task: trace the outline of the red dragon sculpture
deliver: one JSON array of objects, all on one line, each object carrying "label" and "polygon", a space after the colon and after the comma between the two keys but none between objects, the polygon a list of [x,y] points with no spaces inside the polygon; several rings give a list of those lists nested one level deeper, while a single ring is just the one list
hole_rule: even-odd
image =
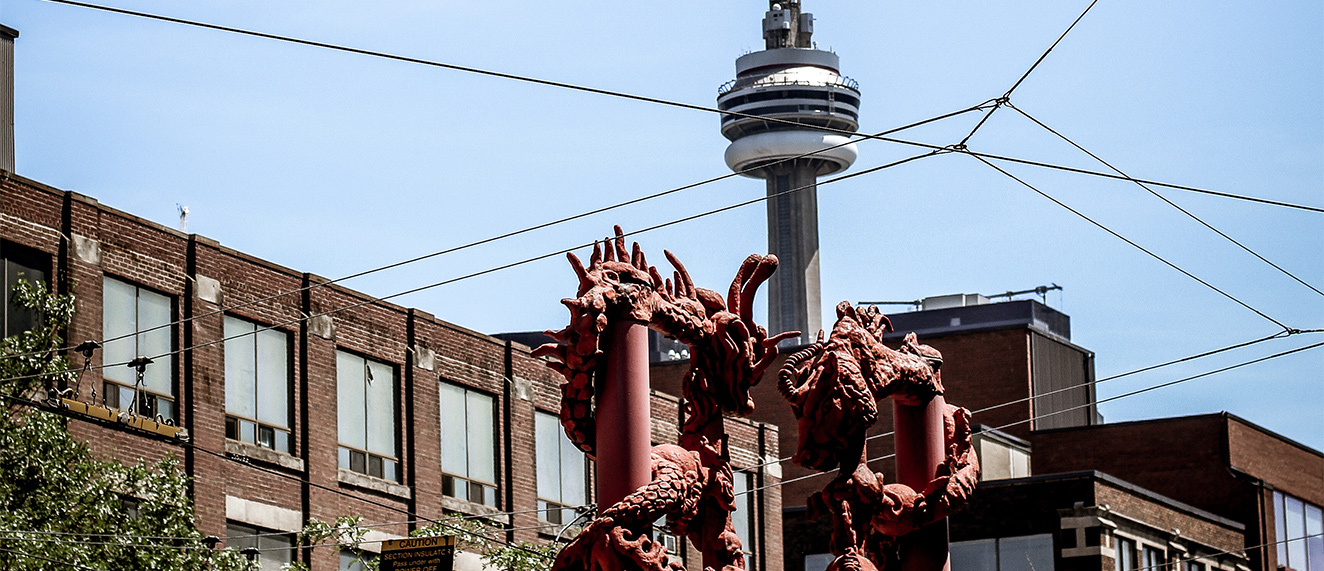
[{"label": "red dragon sculpture", "polygon": [[690,347],[691,365],[682,382],[685,409],[679,443],[654,446],[651,453],[651,482],[602,512],[557,557],[553,570],[624,571],[683,571],[683,566],[669,557],[664,546],[649,539],[651,524],[664,515],[672,532],[687,536],[705,556],[706,570],[732,571],[745,568],[740,539],[736,535],[729,516],[734,507],[733,477],[721,413],[748,415],[755,409],[748,389],[758,382],[775,357],[777,343],[800,332],[787,332],[772,337],[752,320],[753,299],[758,288],[776,270],[777,257],[750,255],[740,267],[725,299],[715,291],[696,287],[684,266],[669,252],[664,252],[676,271],[667,279],[649,264],[637,243],[627,252],[622,230],[617,225],[614,238],[596,244],[587,267],[573,253],[567,256],[580,281],[576,298],[562,300],[572,313],[569,325],[561,330],[547,333],[559,342],[538,347],[533,354],[552,358],[547,365],[563,374],[561,421],[570,440],[591,457],[596,457],[596,426],[593,416],[594,372],[604,357],[599,342],[612,319],[634,319]]},{"label": "red dragon sculpture", "polygon": [[971,441],[970,412],[948,404],[943,412],[946,457],[935,478],[920,491],[898,483],[884,484],[884,476],[868,469],[865,453],[866,430],[876,422],[879,402],[889,396],[909,405],[923,404],[944,392],[938,371],[943,359],[935,349],[919,343],[911,332],[897,351],[882,344],[882,335],[892,329],[891,322],[872,305],[858,309],[843,301],[837,308],[838,319],[827,341],[820,330],[817,342],[787,359],[779,373],[779,389],[798,419],[798,449],[791,461],[808,468],[824,471],[839,467],[837,478],[807,500],[811,518],[831,515],[833,527],[830,549],[837,557],[827,570],[877,571],[880,561],[889,557],[896,538],[947,516],[964,506],[979,480],[979,464]]}]

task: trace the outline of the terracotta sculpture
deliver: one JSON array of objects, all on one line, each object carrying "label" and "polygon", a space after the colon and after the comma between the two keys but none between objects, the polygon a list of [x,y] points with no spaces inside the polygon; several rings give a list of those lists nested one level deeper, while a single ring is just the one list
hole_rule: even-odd
[{"label": "terracotta sculpture", "polygon": [[564,376],[560,417],[569,439],[591,457],[596,457],[596,427],[593,411],[595,371],[604,359],[601,338],[612,320],[632,319],[690,346],[690,367],[683,380],[684,416],[678,445],[664,444],[651,448],[651,482],[603,511],[559,555],[553,569],[605,571],[632,570],[660,571],[685,569],[679,562],[671,560],[663,545],[650,539],[651,524],[664,515],[672,532],[688,537],[704,555],[704,569],[731,571],[745,568],[740,539],[736,535],[729,516],[734,507],[733,477],[721,413],[748,415],[755,408],[748,390],[772,363],[778,341],[800,334],[792,331],[771,337],[752,318],[753,299],[757,289],[777,267],[776,257],[751,255],[742,263],[725,299],[717,292],[695,287],[686,269],[669,251],[665,254],[676,270],[668,280],[649,264],[637,243],[627,252],[621,229],[616,227],[615,238],[596,244],[587,268],[573,253],[567,256],[580,281],[577,298],[562,300],[572,313],[568,327],[549,334],[560,343],[542,345],[533,354],[552,357],[548,364]]},{"label": "terracotta sculpture", "polygon": [[943,359],[935,349],[918,343],[914,333],[907,335],[899,350],[892,350],[881,343],[882,335],[892,329],[890,321],[872,305],[858,309],[843,301],[837,308],[838,319],[827,341],[820,332],[816,343],[788,358],[779,373],[779,390],[789,403],[798,420],[798,449],[792,461],[817,471],[840,467],[837,477],[822,490],[809,498],[810,517],[831,516],[833,525],[830,549],[837,557],[828,570],[874,571],[891,555],[895,539],[949,515],[964,505],[978,482],[979,466],[971,440],[970,413],[962,408],[946,405],[943,412],[946,457],[936,475],[922,490],[896,483],[884,484],[883,474],[870,471],[865,454],[865,431],[876,422],[879,403],[888,396],[910,406],[921,404],[944,394],[938,370]]}]

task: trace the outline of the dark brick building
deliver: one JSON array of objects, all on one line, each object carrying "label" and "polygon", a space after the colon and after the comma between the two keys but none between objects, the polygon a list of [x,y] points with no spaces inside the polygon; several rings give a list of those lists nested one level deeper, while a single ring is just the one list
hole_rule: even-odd
[{"label": "dark brick building", "polygon": [[[949,401],[972,410],[978,427],[975,442],[983,468],[983,481],[968,510],[950,519],[953,570],[1137,570],[1149,568],[1179,571],[1324,569],[1324,538],[1300,539],[1318,532],[1324,469],[1319,453],[1227,414],[1104,425],[1095,407],[1093,353],[1070,342],[1070,318],[1033,300],[991,303],[980,296],[946,296],[925,301],[926,310],[889,315],[897,331],[885,340],[894,344],[910,331],[943,353],[942,377]],[[829,562],[826,521],[808,520],[804,500],[828,479],[783,462],[784,546],[787,570],[821,571]],[[788,457],[796,446],[795,419],[774,388],[777,363],[756,389],[756,419],[780,426],[781,448]],[[883,406],[869,446],[872,468],[890,477],[895,473],[890,457],[891,407]],[[654,387],[664,391],[678,383],[682,364],[662,360],[654,365]],[[1282,540],[1282,548],[1258,545]]]},{"label": "dark brick building", "polygon": [[[566,440],[555,420],[561,379],[522,345],[469,330],[415,309],[402,307],[230,249],[202,236],[185,234],[100,204],[96,200],[0,171],[0,259],[27,277],[44,277],[77,296],[77,313],[67,339],[109,340],[91,359],[94,367],[177,351],[148,365],[141,386],[127,366],[109,366],[81,379],[80,395],[113,407],[186,428],[191,445],[149,438],[90,422],[70,420],[69,429],[99,454],[131,461],[177,455],[191,477],[198,524],[203,533],[218,536],[297,531],[307,519],[359,515],[377,526],[367,539],[395,538],[445,515],[479,516],[503,526],[510,541],[550,541],[575,515],[569,508],[592,502],[591,468]],[[782,570],[780,492],[777,475],[758,467],[779,454],[776,426],[736,419],[728,423],[741,496],[741,529],[756,570]],[[679,405],[675,396],[653,393],[654,441],[675,442]],[[332,570],[343,564],[330,549],[303,550],[315,570]],[[457,569],[477,569],[476,555],[458,558]],[[273,550],[266,562],[269,567],[291,553]],[[682,555],[694,554],[681,542]]]}]

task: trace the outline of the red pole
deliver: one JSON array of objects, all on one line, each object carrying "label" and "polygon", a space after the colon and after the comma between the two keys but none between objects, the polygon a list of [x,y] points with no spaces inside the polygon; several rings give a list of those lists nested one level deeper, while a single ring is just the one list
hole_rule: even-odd
[{"label": "red pole", "polygon": [[596,415],[597,430],[597,503],[600,511],[620,501],[637,489],[651,482],[650,396],[647,325],[639,321],[619,319],[608,325],[606,380],[598,387]]},{"label": "red pole", "polygon": [[[922,491],[934,477],[945,456],[943,414],[945,399],[940,395],[922,405],[912,407],[893,400],[897,474],[898,482],[918,491]],[[950,571],[948,525],[945,518],[917,530],[901,538],[900,547],[901,570],[906,571]]]}]

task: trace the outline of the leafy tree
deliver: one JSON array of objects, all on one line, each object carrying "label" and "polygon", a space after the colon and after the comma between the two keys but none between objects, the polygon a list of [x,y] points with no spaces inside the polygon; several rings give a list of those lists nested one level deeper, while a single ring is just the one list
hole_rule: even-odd
[{"label": "leafy tree", "polygon": [[[489,539],[504,531],[498,526],[494,526],[479,520],[452,517],[435,524],[417,529],[410,533],[410,537],[431,537],[444,536],[455,537],[455,549],[481,553],[484,567],[503,571],[537,571],[549,568],[558,550],[557,544],[537,544],[526,542],[515,544],[504,544]],[[315,519],[310,520],[300,535],[301,541],[309,545],[329,545],[338,551],[347,550],[356,553],[363,568],[372,571],[378,569],[379,562],[376,558],[365,556],[359,549],[369,528],[362,526],[362,517],[342,516],[331,522],[325,522]],[[301,562],[288,566],[292,571],[307,571],[308,567]]]},{"label": "leafy tree", "polygon": [[14,400],[42,394],[35,389],[56,387],[75,378],[67,359],[54,351],[64,344],[59,333],[67,327],[74,313],[74,296],[50,294],[43,285],[20,281],[14,295],[15,304],[34,309],[40,318],[38,327],[0,341],[0,373],[7,379],[30,377],[25,379],[0,381],[0,394],[8,408],[0,414],[0,568],[20,571],[61,568],[109,570],[133,569],[152,570],[203,569],[242,571],[248,564],[236,551],[212,551],[194,524],[194,513],[188,491],[189,481],[173,454],[155,463],[124,464],[117,460],[97,460],[86,445],[72,438],[61,417]]}]

